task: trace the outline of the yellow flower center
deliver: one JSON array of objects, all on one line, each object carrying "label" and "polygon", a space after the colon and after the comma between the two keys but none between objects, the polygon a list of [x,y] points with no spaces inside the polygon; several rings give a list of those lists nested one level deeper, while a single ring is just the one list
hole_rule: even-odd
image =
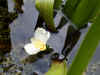
[{"label": "yellow flower center", "polygon": [[43,51],[46,49],[46,45],[40,40],[36,40],[33,44],[34,44],[35,48],[39,48],[42,52]]}]

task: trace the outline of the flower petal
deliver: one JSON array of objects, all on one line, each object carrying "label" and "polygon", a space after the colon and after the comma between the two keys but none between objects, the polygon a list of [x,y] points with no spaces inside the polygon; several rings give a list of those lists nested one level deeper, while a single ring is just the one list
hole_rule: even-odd
[{"label": "flower petal", "polygon": [[34,45],[30,43],[29,43],[25,45],[24,48],[27,54],[28,53],[30,55],[32,55],[37,54],[40,50],[34,47]]},{"label": "flower petal", "polygon": [[50,32],[49,32],[42,28],[37,28],[35,32],[34,37],[35,39],[39,39],[40,40],[46,44],[46,43],[48,40],[50,36]]}]

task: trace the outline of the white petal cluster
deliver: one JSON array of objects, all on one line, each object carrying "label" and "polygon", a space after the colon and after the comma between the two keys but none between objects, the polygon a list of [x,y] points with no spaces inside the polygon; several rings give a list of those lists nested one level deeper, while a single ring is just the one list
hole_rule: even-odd
[{"label": "white petal cluster", "polygon": [[37,30],[35,32],[34,37],[35,39],[39,39],[40,40],[46,44],[46,43],[50,36],[50,32],[49,32],[42,28],[37,28]]},{"label": "white petal cluster", "polygon": [[[29,55],[33,55],[36,54],[41,51],[40,48],[35,48],[34,42],[37,42],[37,40],[41,40],[39,41],[43,42],[43,43],[46,47],[46,44],[48,40],[50,37],[50,32],[49,32],[42,28],[37,28],[35,32],[34,37],[33,37],[29,40],[31,40],[31,43],[25,44],[24,48],[27,54],[28,52]],[[40,44],[39,43],[39,45],[40,45]]]},{"label": "white petal cluster", "polygon": [[28,53],[30,55],[32,55],[37,54],[40,50],[34,47],[35,46],[31,43],[29,43],[25,45],[24,48],[27,54]]}]

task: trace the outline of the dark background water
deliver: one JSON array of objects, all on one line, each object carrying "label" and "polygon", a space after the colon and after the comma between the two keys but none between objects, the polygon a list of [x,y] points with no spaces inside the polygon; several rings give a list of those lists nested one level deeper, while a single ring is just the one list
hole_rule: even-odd
[{"label": "dark background water", "polygon": [[[24,65],[21,63],[21,59],[22,61],[23,59],[28,57],[28,56],[27,52],[26,54],[23,48],[24,44],[29,42],[30,37],[32,37],[34,33],[34,29],[37,22],[38,16],[39,14],[35,7],[35,0],[31,1],[33,0],[24,0],[24,7],[23,5],[24,12],[23,14],[19,14],[18,18],[15,20],[14,21],[14,22],[10,24],[11,31],[11,35],[12,47],[11,56],[13,60],[14,63],[18,65],[23,67],[23,73],[21,74],[26,75],[31,75],[34,73],[32,72],[37,72],[41,75],[47,71],[48,71],[48,70],[50,63],[50,55],[46,55],[41,59],[38,60],[33,63],[30,64],[28,63]],[[64,43],[67,29],[69,27],[66,25],[61,29],[60,28],[59,33],[55,34],[52,33],[50,38],[47,43],[49,45],[56,51],[53,52],[57,52],[60,53],[62,48],[63,48]],[[89,65],[89,68],[87,72],[88,75],[100,75],[100,71],[99,73],[100,67],[99,68],[100,64],[100,54],[99,56],[100,50],[99,51],[100,47],[100,46],[98,46],[96,52],[93,57]],[[80,45],[80,43],[84,37],[84,36],[88,29],[86,29],[82,31],[82,35],[81,35],[80,39],[69,56],[69,59],[68,64],[70,64],[71,63],[74,56],[75,56],[76,52]],[[60,11],[59,11],[55,19],[55,24],[58,25],[59,21],[60,20],[62,15]],[[12,0],[8,0],[9,6],[9,11],[13,11],[13,8],[12,8],[14,4],[13,4]]]}]

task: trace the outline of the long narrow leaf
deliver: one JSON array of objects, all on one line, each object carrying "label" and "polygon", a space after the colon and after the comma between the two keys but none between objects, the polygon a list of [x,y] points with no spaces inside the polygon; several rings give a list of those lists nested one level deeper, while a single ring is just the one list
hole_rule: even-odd
[{"label": "long narrow leaf", "polygon": [[42,16],[46,23],[48,28],[52,31],[55,32],[56,30],[55,25],[54,27],[53,14],[53,10],[54,0],[36,0],[36,6],[39,11],[41,16]]},{"label": "long narrow leaf", "polygon": [[72,22],[76,24],[78,28],[83,27],[85,23],[87,23],[93,14],[96,9],[95,10],[96,6],[98,6],[99,3],[100,5],[100,0],[82,0],[78,6],[72,18]]},{"label": "long narrow leaf", "polygon": [[95,22],[94,21],[94,25],[93,23],[86,35],[81,45],[75,58],[74,61],[73,61],[71,66],[68,72],[68,75],[82,75],[82,72],[85,71],[86,68],[94,53],[96,49],[96,48],[98,45],[100,41],[100,15],[99,15]]},{"label": "long narrow leaf", "polygon": [[67,1],[64,7],[63,11],[65,15],[66,15],[70,18],[71,18],[73,14],[75,11],[75,10],[80,2],[81,1],[83,0],[67,0]]},{"label": "long narrow leaf", "polygon": [[100,2],[98,2],[98,3],[94,11],[94,12],[91,17],[90,21],[92,21],[93,22],[97,17],[100,13]]}]

